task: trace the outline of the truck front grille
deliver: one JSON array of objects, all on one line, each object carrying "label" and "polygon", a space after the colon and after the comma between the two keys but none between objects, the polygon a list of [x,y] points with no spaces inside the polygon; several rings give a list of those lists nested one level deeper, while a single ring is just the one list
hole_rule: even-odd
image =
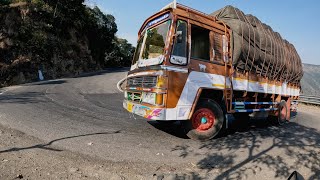
[{"label": "truck front grille", "polygon": [[128,98],[128,100],[133,101],[140,102],[142,97],[141,98],[142,94],[143,93],[131,92],[127,92]]},{"label": "truck front grille", "polygon": [[140,77],[135,77],[127,79],[127,83],[129,87],[140,87],[149,88],[156,87],[157,80],[157,76],[144,76]]}]

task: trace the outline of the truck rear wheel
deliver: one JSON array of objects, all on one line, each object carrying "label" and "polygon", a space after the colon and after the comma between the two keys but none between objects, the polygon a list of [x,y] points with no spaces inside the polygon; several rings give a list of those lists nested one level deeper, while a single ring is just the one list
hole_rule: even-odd
[{"label": "truck rear wheel", "polygon": [[281,125],[282,125],[287,122],[286,116],[287,118],[288,109],[286,103],[286,101],[282,100],[279,105],[278,108],[278,124]]},{"label": "truck rear wheel", "polygon": [[224,115],[222,110],[218,103],[212,100],[208,99],[204,99],[199,102],[191,119],[192,120],[186,121],[184,123],[184,127],[186,131],[187,136],[192,139],[195,140],[199,140],[203,141],[211,139],[215,137],[219,132],[222,129],[224,120]]}]

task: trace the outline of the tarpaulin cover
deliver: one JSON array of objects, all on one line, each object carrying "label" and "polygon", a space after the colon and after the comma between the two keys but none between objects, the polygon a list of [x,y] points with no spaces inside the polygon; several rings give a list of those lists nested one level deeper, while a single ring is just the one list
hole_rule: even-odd
[{"label": "tarpaulin cover", "polygon": [[217,18],[217,20],[221,21],[228,25],[232,31],[231,42],[232,40],[233,56],[233,64],[237,70],[245,72],[249,71],[260,75],[264,77],[267,77],[271,80],[280,80],[288,82],[299,83],[303,75],[303,72],[301,60],[294,46],[290,43],[282,38],[280,34],[276,32],[269,26],[261,22],[259,19],[252,15],[246,15],[240,10],[232,6],[227,6],[211,14]]}]

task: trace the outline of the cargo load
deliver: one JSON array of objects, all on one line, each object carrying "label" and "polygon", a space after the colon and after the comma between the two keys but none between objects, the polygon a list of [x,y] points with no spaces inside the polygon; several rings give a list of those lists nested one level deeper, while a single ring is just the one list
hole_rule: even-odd
[{"label": "cargo load", "polygon": [[216,19],[226,24],[232,30],[231,41],[233,61],[233,65],[237,71],[244,72],[251,72],[266,77],[270,80],[276,80],[294,83],[300,84],[299,83],[303,75],[303,72],[301,60],[294,46],[286,40],[282,38],[280,34],[276,32],[269,26],[263,23],[256,17],[252,15],[246,15],[240,10],[232,6],[227,6],[209,15],[216,17]]}]

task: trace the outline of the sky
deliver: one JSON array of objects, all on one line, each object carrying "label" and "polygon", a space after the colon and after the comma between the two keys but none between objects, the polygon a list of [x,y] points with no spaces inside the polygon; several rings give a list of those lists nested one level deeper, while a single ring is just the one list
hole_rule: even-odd
[{"label": "sky", "polygon": [[[240,9],[246,14],[252,14],[259,18],[263,22],[271,26],[276,31],[280,33],[282,37],[286,39],[295,46],[301,58],[303,63],[320,65],[320,0],[314,0],[246,0],[176,0],[181,4],[186,5],[205,13],[209,14],[227,5],[232,5]],[[126,39],[136,47],[137,34],[143,22],[149,17],[157,12],[163,7],[173,1],[171,0],[86,0],[86,4],[93,6],[98,6],[105,14],[111,14],[115,17],[118,28],[117,36]]]}]

